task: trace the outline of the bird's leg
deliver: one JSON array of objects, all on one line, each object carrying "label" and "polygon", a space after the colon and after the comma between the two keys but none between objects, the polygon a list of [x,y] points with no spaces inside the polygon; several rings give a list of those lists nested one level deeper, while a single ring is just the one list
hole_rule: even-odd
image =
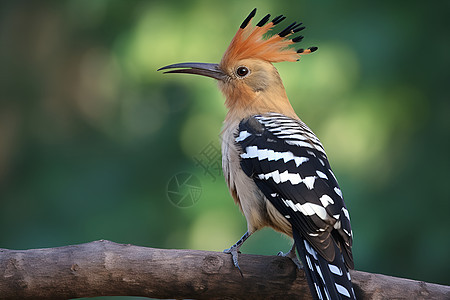
[{"label": "bird's leg", "polygon": [[296,254],[296,250],[295,243],[294,241],[293,245],[289,251],[290,252],[284,253],[281,251],[279,251],[277,255],[279,256],[286,257],[290,258],[299,269],[303,269],[303,266],[301,262],[298,258]]},{"label": "bird's leg", "polygon": [[234,245],[229,248],[224,250],[223,252],[226,253],[228,253],[232,255],[233,262],[236,268],[238,268],[239,272],[240,272],[241,276],[243,276],[242,272],[239,266],[238,260],[238,256],[239,250],[242,245],[245,241],[252,233],[248,231],[234,244]]}]

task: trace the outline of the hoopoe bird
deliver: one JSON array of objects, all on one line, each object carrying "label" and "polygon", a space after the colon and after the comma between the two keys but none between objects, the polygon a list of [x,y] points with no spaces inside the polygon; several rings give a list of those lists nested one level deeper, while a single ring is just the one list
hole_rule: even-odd
[{"label": "hoopoe bird", "polygon": [[348,269],[354,269],[352,250],[352,233],[349,216],[337,181],[331,169],[323,146],[317,137],[295,113],[287,97],[281,78],[272,63],[299,60],[300,56],[314,52],[318,47],[295,50],[290,46],[304,39],[301,35],[294,38],[290,36],[306,28],[294,22],[275,35],[265,38],[266,33],[286,18],[281,15],[269,22],[270,14],[266,15],[253,27],[250,23],[256,13],[255,8],[240,26],[219,64],[203,63],[182,63],[165,66],[158,70],[169,70],[164,73],[183,73],[200,75],[217,79],[219,87],[226,99],[225,104],[228,110],[222,132],[222,167],[231,194],[247,221],[248,230],[237,243],[223,251],[231,254],[235,266],[240,270],[238,262],[239,249],[246,239],[259,229],[268,226],[293,238],[294,245],[287,255],[295,261],[297,251],[300,258],[314,299],[356,299]]}]

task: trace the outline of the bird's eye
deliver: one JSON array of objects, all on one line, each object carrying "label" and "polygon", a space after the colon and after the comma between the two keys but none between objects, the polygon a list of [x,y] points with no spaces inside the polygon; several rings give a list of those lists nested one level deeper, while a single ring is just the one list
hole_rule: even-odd
[{"label": "bird's eye", "polygon": [[244,66],[241,66],[237,68],[236,73],[239,77],[244,77],[248,75],[250,71],[249,70],[248,68]]}]

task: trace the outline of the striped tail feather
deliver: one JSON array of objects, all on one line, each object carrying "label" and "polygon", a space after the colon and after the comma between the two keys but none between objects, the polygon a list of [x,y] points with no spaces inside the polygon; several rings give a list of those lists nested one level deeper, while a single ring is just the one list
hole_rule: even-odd
[{"label": "striped tail feather", "polygon": [[356,299],[352,285],[350,275],[347,268],[344,263],[343,256],[339,255],[340,251],[336,244],[336,254],[333,262],[329,262],[319,255],[310,244],[307,240],[305,240],[293,227],[293,233],[295,242],[301,261],[302,261],[309,286],[314,299],[326,300],[349,299]]}]

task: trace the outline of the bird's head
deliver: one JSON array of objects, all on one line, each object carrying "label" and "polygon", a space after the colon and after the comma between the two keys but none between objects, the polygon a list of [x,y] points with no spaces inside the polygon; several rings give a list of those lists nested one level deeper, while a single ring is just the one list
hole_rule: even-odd
[{"label": "bird's head", "polygon": [[301,41],[304,36],[290,37],[294,34],[304,29],[301,23],[294,22],[278,33],[269,37],[265,37],[266,33],[286,18],[281,15],[269,22],[270,15],[268,14],[253,27],[250,23],[256,13],[255,8],[242,23],[223,56],[220,64],[204,63],[181,63],[169,65],[158,70],[169,70],[164,73],[183,73],[200,75],[218,79],[219,87],[226,97],[226,105],[230,112],[238,111],[240,115],[248,115],[255,112],[259,113],[268,112],[278,112],[290,115],[295,114],[287,98],[280,76],[272,63],[286,61],[298,61],[300,56],[315,51],[318,47],[311,47],[307,49],[295,49],[290,46]]}]

